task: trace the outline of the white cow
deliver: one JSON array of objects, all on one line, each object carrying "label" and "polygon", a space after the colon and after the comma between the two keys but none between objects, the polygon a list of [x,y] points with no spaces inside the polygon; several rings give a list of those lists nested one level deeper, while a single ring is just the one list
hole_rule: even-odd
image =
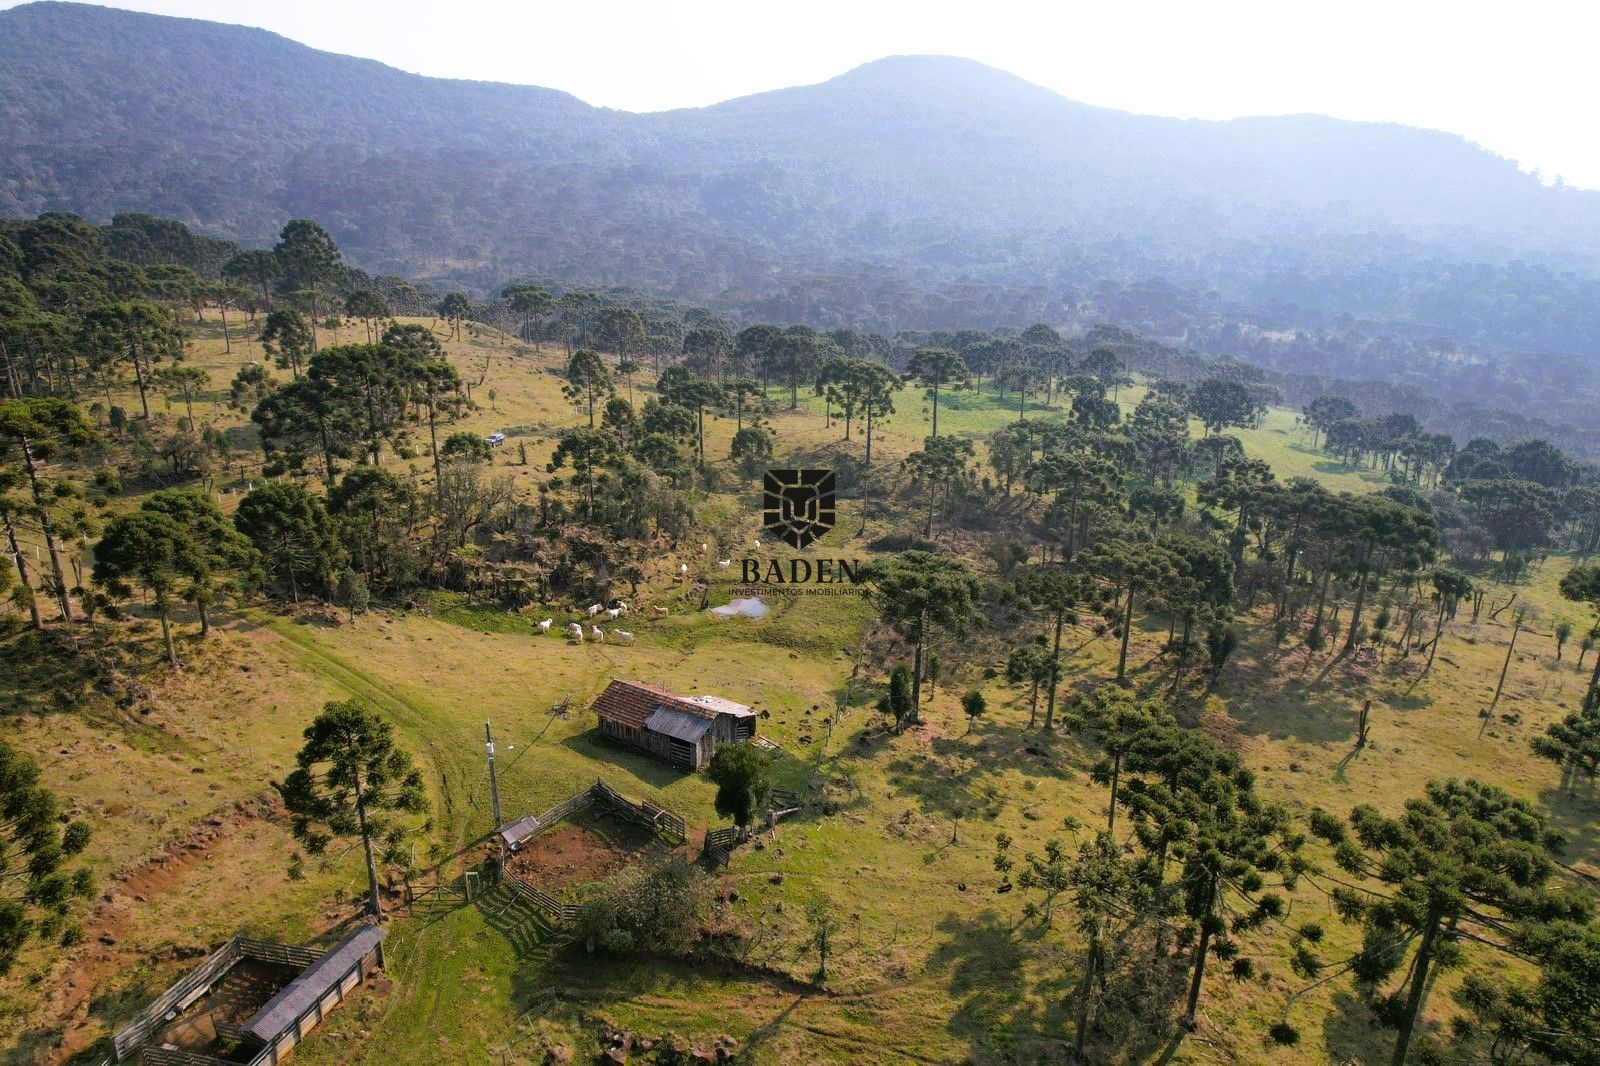
[{"label": "white cow", "polygon": [[583,626],[575,622],[569,624],[565,629],[566,634],[572,639],[580,643],[583,642],[584,636]]},{"label": "white cow", "polygon": [[727,559],[723,560],[719,560],[717,566],[722,570],[726,570],[730,568],[731,564],[731,559]]},{"label": "white cow", "polygon": [[603,644],[605,635],[603,631],[597,626],[591,625],[590,630],[590,634],[593,641]]},{"label": "white cow", "polygon": [[587,615],[592,618],[604,609],[602,604],[593,604],[586,609]]},{"label": "white cow", "polygon": [[548,633],[553,624],[553,618],[548,618],[538,623],[537,626],[538,630],[542,633]]},{"label": "white cow", "polygon": [[623,612],[623,608],[613,608],[605,610],[605,613],[609,620],[615,621]]},{"label": "white cow", "polygon": [[680,563],[678,570],[679,578],[685,577],[688,573],[689,569],[686,563]]},{"label": "white cow", "polygon": [[634,640],[634,633],[621,630],[614,630],[612,634],[613,638],[625,644],[631,644]]}]

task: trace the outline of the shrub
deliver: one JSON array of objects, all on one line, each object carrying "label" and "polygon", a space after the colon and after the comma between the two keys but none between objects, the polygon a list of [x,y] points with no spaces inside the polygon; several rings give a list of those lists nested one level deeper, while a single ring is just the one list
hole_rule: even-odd
[{"label": "shrub", "polygon": [[577,937],[609,952],[677,954],[692,944],[710,910],[713,896],[713,880],[697,867],[680,861],[652,870],[633,866],[600,883],[585,886],[580,892],[578,920],[574,928]]},{"label": "shrub", "polygon": [[986,699],[980,691],[974,689],[965,693],[962,699],[962,706],[965,713],[971,718],[975,718],[984,714],[987,708]]},{"label": "shrub", "polygon": [[492,456],[489,444],[479,435],[467,432],[457,432],[451,434],[439,449],[439,456],[442,461],[488,462]]},{"label": "shrub", "polygon": [[732,818],[738,826],[747,826],[766,802],[771,789],[770,771],[772,759],[767,753],[751,744],[735,744],[718,748],[707,767],[706,777],[719,787],[713,804],[720,815]]},{"label": "shrub", "polygon": [[910,669],[904,663],[896,666],[891,674],[889,692],[877,702],[877,709],[886,716],[892,717],[898,726],[912,711],[911,693],[912,689]]}]

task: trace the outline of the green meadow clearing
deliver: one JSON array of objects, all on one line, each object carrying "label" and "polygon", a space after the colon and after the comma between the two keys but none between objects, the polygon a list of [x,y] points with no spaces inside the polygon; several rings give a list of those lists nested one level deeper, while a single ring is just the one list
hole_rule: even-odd
[{"label": "green meadow clearing", "polygon": [[[674,577],[681,563],[710,583],[710,603],[724,602],[739,573],[717,560],[788,555],[759,536],[757,493],[726,461],[733,421],[714,419],[707,436],[720,487],[698,515],[703,535],[660,552],[632,601],[633,646],[578,644],[533,629],[539,619],[572,620],[581,604],[545,604],[511,616],[452,593],[351,621],[332,609],[238,610],[201,646],[190,618],[180,614],[188,667],[176,673],[160,668],[160,632],[149,618],[124,623],[138,695],[119,707],[39,657],[22,634],[0,647],[5,739],[34,754],[67,803],[96,822],[93,862],[104,889],[80,946],[30,961],[36,980],[6,979],[3,1062],[101,1061],[110,1031],[200,954],[238,930],[293,941],[332,937],[358,914],[363,874],[356,852],[296,868],[290,836],[262,799],[290,767],[302,730],[326,700],[358,697],[388,715],[423,768],[434,802],[423,880],[451,881],[481,858],[492,822],[482,744],[483,721],[494,720],[505,817],[544,809],[597,779],[682,813],[695,843],[715,818],[710,784],[598,737],[586,704],[614,676],[729,697],[760,711],[760,732],[781,746],[780,784],[810,790],[805,811],[736,853],[723,878],[719,920],[744,933],[745,954],[711,963],[609,957],[560,944],[503,889],[456,907],[392,908],[387,967],[295,1052],[302,1063],[540,1062],[593,1059],[609,1026],[659,1041],[674,1033],[704,1049],[726,1035],[746,1062],[1064,1062],[1079,941],[1065,906],[1049,927],[1023,920],[1024,892],[1002,893],[992,862],[997,831],[1034,850],[1104,819],[1107,791],[1089,780],[1095,752],[1066,731],[1029,730],[1026,693],[989,673],[1037,624],[984,632],[940,650],[947,667],[916,727],[893,735],[872,708],[896,646],[859,597],[779,597],[763,620],[712,620]],[[1518,597],[1533,606],[1493,718],[1483,718],[1506,653],[1510,616],[1453,623],[1429,678],[1418,660],[1343,663],[1308,653],[1297,631],[1275,646],[1269,613],[1244,614],[1245,643],[1209,694],[1192,694],[1181,716],[1241,752],[1268,797],[1301,814],[1369,802],[1392,812],[1431,779],[1472,775],[1539,802],[1571,837],[1567,862],[1600,876],[1595,797],[1562,793],[1555,767],[1532,756],[1528,740],[1569,708],[1584,684],[1572,649],[1557,663],[1550,628],[1564,610],[1555,585],[1572,560],[1559,554],[1536,566]],[[1255,979],[1209,978],[1196,1033],[1176,1029],[1177,994],[1155,989],[1162,1025],[1128,1026],[1100,1049],[1105,1062],[1365,1063],[1385,1054],[1390,1040],[1345,981],[1328,981],[1292,1001],[1303,1043],[1278,1049],[1265,1036],[1306,982],[1288,969],[1288,933],[1275,927],[1246,941]],[[561,352],[512,344],[481,327],[447,346],[481,406],[461,428],[509,434],[494,461],[531,500],[556,430],[583,417],[560,394]],[[1335,490],[1372,491],[1386,482],[1317,454],[1281,408],[1238,437],[1280,475],[1316,477]],[[192,359],[213,381],[196,415],[234,428],[247,468],[218,479],[228,508],[258,462],[247,420],[223,403],[234,369],[260,349],[235,336],[231,355],[210,323],[198,328]],[[820,399],[772,389],[779,460],[811,461],[834,454],[843,426],[827,427]],[[908,524],[915,501],[876,500],[860,535],[862,500],[843,495],[836,529],[806,554],[869,559],[869,541]],[[967,391],[941,396],[940,430],[978,440],[1017,417],[1014,399]],[[928,432],[927,402],[909,388],[877,431],[874,464],[897,464]],[[1117,648],[1085,623],[1069,632],[1068,692],[1089,691],[1112,675]],[[817,893],[833,899],[843,924],[825,987],[813,983],[802,907]],[[1172,677],[1164,624],[1153,618],[1134,634],[1131,677],[1138,691],[1160,691]],[[1319,919],[1329,929],[1329,956],[1355,943],[1314,876],[1292,895],[1290,924]],[[990,711],[970,727],[958,698],[972,686],[986,693]],[[1430,1009],[1442,1017],[1461,971],[1441,975]],[[1355,748],[1357,713],[1373,700],[1372,743]],[[424,458],[408,463],[425,482],[432,474]],[[550,710],[571,695],[570,715]]]}]

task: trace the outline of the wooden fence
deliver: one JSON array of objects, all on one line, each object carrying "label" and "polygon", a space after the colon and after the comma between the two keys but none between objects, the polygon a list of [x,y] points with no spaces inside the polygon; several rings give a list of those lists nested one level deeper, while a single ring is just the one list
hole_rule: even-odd
[{"label": "wooden fence", "polygon": [[550,826],[574,813],[591,805],[595,801],[591,790],[585,790],[572,796],[536,817],[541,828]]},{"label": "wooden fence", "polygon": [[[176,1048],[150,1045],[149,1040],[165,1023],[169,1013],[180,1013],[202,999],[220,979],[245,958],[305,970],[325,957],[326,952],[320,948],[285,944],[236,935],[205,958],[146,1007],[135,1019],[112,1037],[117,1062],[134,1059],[147,1066],[247,1066],[276,1061],[286,1052],[284,1038],[255,1049],[251,1057],[225,1059]],[[215,1032],[225,1039],[244,1040],[246,1049],[254,1045],[242,1026],[214,1019]],[[354,981],[347,977],[336,991],[323,999],[342,1000],[344,993],[360,981],[364,962],[357,960]],[[323,1002],[312,1007],[320,1022]]]},{"label": "wooden fence", "polygon": [[546,831],[560,821],[597,802],[602,803],[615,812],[639,824],[645,825],[680,843],[687,839],[686,824],[681,816],[647,800],[635,803],[598,779],[594,785],[571,796],[541,814],[517,819],[496,831],[502,831],[511,826],[519,826],[521,830],[517,839],[518,846]]},{"label": "wooden fence", "polygon": [[[704,840],[702,856],[714,866],[725,866],[729,864],[733,850],[751,838],[749,828],[728,827],[720,829],[708,829]],[[766,827],[771,830],[782,817],[798,812],[803,806],[802,791],[784,788],[773,788],[769,797],[771,804],[766,813]]]},{"label": "wooden fence", "polygon": [[682,817],[664,808],[660,808],[648,801],[644,801],[641,806],[645,814],[649,816],[653,825],[659,830],[681,843],[687,841],[687,827]]},{"label": "wooden fence", "polygon": [[732,847],[741,841],[737,826],[720,829],[708,829],[706,836],[706,843],[722,847]]},{"label": "wooden fence", "polygon": [[247,1037],[248,1031],[244,1025],[226,1022],[219,1019],[213,1018],[213,1027],[218,1037],[225,1040],[242,1041]]},{"label": "wooden fence", "polygon": [[418,886],[408,883],[406,887],[406,905],[412,909],[418,905],[456,907],[471,901],[481,889],[481,878],[479,870],[467,869],[461,877],[449,882]]},{"label": "wooden fence", "polygon": [[243,957],[261,961],[302,968],[308,967],[322,956],[323,952],[315,948],[297,945],[290,945],[244,937],[237,937]]},{"label": "wooden fence", "polygon": [[[231,1061],[207,1055],[190,1052],[175,1048],[152,1046],[146,1046],[140,1049],[138,1060],[141,1066],[231,1066]],[[250,1062],[260,1062],[261,1052]]]},{"label": "wooden fence", "polygon": [[113,1042],[117,1060],[121,1061],[136,1049],[147,1043],[156,1027],[161,1024],[169,1011],[181,1010],[205,993],[213,983],[234,966],[243,955],[241,943],[244,938],[235,936],[219,947],[142,1011],[140,1015],[114,1035]]},{"label": "wooden fence", "polygon": [[509,872],[504,875],[506,883],[516,895],[526,900],[552,921],[563,923],[574,921],[578,915],[578,909],[576,905],[564,903],[525,880]]},{"label": "wooden fence", "polygon": [[472,895],[464,886],[452,884],[439,884],[409,889],[406,902],[408,907],[414,909],[417,905],[454,907],[470,901]]},{"label": "wooden fence", "polygon": [[732,849],[741,842],[738,828],[725,828],[723,829],[708,829],[704,838],[703,855],[715,866],[726,866],[731,860]]},{"label": "wooden fence", "polygon": [[647,800],[635,804],[603,782],[598,780],[587,792],[593,799],[603,803],[621,815],[640,824],[646,825],[681,843],[687,839],[685,822],[680,816]]},{"label": "wooden fence", "polygon": [[[113,1044],[118,1061],[125,1059],[136,1049],[141,1049],[141,1061],[151,1061],[147,1056],[157,1052],[167,1055],[191,1055],[186,1061],[219,1062],[205,1055],[196,1057],[189,1053],[145,1046],[155,1030],[172,1010],[181,1011],[207,993],[212,985],[244,958],[303,969],[318,960],[323,953],[315,948],[283,944],[236,935],[213,952],[142,1011],[139,1016],[114,1035]],[[170,1058],[164,1062],[177,1063],[180,1059]]]}]

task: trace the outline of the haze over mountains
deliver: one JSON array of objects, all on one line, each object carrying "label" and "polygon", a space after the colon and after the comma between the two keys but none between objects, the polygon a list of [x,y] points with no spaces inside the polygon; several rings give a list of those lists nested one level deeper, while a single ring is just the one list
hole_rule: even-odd
[{"label": "haze over mountains", "polygon": [[625,285],[726,307],[750,306],[823,325],[977,325],[989,304],[943,305],[925,295],[973,286],[1030,292],[1042,314],[1109,287],[1172,287],[1183,314],[1127,323],[1173,334],[1218,305],[1263,309],[1289,327],[1317,326],[1343,314],[1440,331],[1469,342],[1590,353],[1600,344],[1600,193],[1548,187],[1504,160],[1449,134],[1304,116],[1206,122],[1139,116],[1086,106],[972,61],[938,57],[886,58],[819,85],[770,92],[705,108],[642,115],[599,109],[552,89],[422,78],[369,61],[317,52],[265,31],[73,4],[39,3],[0,12],[0,214],[71,210],[102,222],[118,211],[148,210],[248,244],[266,244],[288,217],[317,217],[363,266],[488,290],[521,275],[585,285]]}]

